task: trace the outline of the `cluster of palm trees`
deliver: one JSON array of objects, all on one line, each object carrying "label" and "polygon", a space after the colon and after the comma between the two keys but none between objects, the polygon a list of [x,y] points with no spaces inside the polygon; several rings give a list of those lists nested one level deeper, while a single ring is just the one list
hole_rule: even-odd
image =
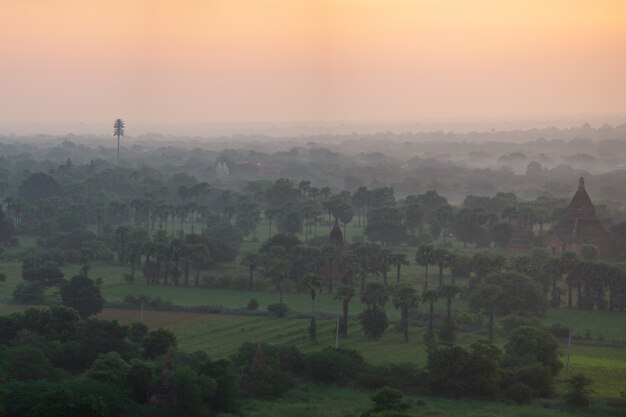
[{"label": "cluster of palm trees", "polygon": [[163,231],[158,231],[152,238],[144,228],[125,226],[119,226],[115,232],[119,264],[130,265],[130,273],[125,278],[130,284],[135,281],[137,268],[142,268],[144,278],[148,284],[158,284],[167,285],[171,282],[176,286],[181,285],[190,286],[190,278],[193,274],[194,285],[199,287],[201,272],[212,265],[214,261],[210,249],[210,243],[200,235],[190,234],[183,237],[172,237]]}]

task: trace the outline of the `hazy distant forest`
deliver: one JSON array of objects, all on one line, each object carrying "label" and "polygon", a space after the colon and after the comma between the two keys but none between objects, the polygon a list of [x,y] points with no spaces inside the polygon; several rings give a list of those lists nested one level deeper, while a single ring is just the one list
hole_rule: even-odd
[{"label": "hazy distant forest", "polygon": [[[624,416],[626,406],[626,125],[593,127],[587,124],[574,128],[479,132],[390,133],[280,137],[245,135],[228,137],[122,136],[119,151],[114,136],[0,136],[0,403],[5,416],[386,416]],[[544,249],[544,239],[566,210],[582,176],[601,222],[613,237],[611,255],[603,257],[593,244],[555,257]],[[526,250],[511,249],[521,224],[529,241]]]}]

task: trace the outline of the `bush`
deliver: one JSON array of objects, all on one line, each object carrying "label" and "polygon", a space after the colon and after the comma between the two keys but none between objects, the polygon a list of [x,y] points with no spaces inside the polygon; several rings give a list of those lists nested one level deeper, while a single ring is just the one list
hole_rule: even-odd
[{"label": "bush", "polygon": [[295,374],[300,374],[304,371],[305,367],[304,359],[302,355],[298,349],[294,346],[283,346],[278,348],[278,352],[277,353],[280,367],[283,371],[288,372]]},{"label": "bush", "polygon": [[406,392],[421,392],[426,388],[427,382],[427,375],[425,371],[412,363],[389,363],[382,365],[368,366],[365,371],[361,379],[360,384],[366,388],[371,389],[379,389],[388,386]]},{"label": "bush", "polygon": [[29,282],[27,283],[21,283],[16,286],[13,292],[13,297],[16,302],[26,304],[44,304],[44,288],[41,284],[34,282]]},{"label": "bush", "polygon": [[569,390],[565,397],[568,404],[577,407],[588,407],[592,390],[589,388],[592,382],[589,378],[582,374],[576,374],[568,382]]},{"label": "bush", "polygon": [[247,304],[247,309],[252,311],[256,311],[258,309],[259,305],[259,303],[257,299],[253,298],[249,300],[249,301]]},{"label": "bush", "polygon": [[546,366],[538,362],[511,367],[506,367],[502,369],[501,376],[501,386],[507,390],[513,386],[522,383],[531,389],[533,397],[546,398],[552,396],[554,392],[553,385],[553,378],[550,369]]},{"label": "bush", "polygon": [[390,387],[384,387],[378,391],[371,397],[374,404],[372,411],[376,413],[378,412],[397,411],[401,412],[407,410],[411,406],[403,400],[403,395],[400,391]]},{"label": "bush", "polygon": [[306,374],[315,381],[327,384],[331,384],[344,385],[350,382],[357,380],[365,369],[366,365],[365,361],[359,353],[353,350],[343,349],[325,348],[324,350],[310,354],[305,356]]},{"label": "bush", "polygon": [[505,392],[505,397],[509,400],[514,402],[518,404],[525,404],[530,403],[533,397],[533,390],[526,384],[522,382],[517,382],[509,387]]},{"label": "bush", "polygon": [[279,318],[283,318],[287,313],[289,309],[285,303],[274,303],[267,306],[267,311]]}]

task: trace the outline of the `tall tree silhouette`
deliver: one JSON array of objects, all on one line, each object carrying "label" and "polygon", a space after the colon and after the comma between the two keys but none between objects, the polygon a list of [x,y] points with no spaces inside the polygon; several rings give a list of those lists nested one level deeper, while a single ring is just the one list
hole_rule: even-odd
[{"label": "tall tree silhouette", "polygon": [[114,136],[117,136],[117,162],[119,165],[119,157],[120,141],[120,137],[124,137],[124,131],[125,125],[123,119],[116,119],[114,122]]}]

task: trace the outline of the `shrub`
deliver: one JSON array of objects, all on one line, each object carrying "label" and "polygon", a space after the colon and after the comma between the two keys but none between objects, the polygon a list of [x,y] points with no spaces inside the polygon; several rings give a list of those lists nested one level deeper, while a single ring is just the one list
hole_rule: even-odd
[{"label": "shrub", "polygon": [[365,371],[360,381],[361,385],[369,389],[379,389],[388,386],[406,392],[419,392],[425,390],[427,383],[427,375],[425,371],[412,363],[388,363],[383,365],[368,366]]},{"label": "shrub", "polygon": [[590,396],[593,391],[589,388],[592,382],[589,378],[582,374],[576,374],[568,382],[569,390],[565,397],[568,404],[577,407],[588,407],[590,400]]},{"label": "shrub", "polygon": [[509,387],[505,392],[505,397],[509,400],[514,402],[518,404],[526,404],[532,401],[533,395],[533,390],[526,384],[522,382],[517,382]]},{"label": "shrub", "polygon": [[357,380],[364,370],[366,366],[364,359],[358,352],[352,350],[344,349],[325,348],[324,350],[305,355],[306,373],[313,380],[327,384],[345,385],[349,382]]},{"label": "shrub", "polygon": [[300,374],[304,371],[305,367],[304,359],[302,355],[298,349],[294,346],[280,346],[277,353],[280,367],[283,371],[292,373],[296,374]]},{"label": "shrub", "polygon": [[274,303],[267,306],[267,311],[279,318],[283,318],[287,313],[288,312],[288,308],[286,304],[284,303]]},{"label": "shrub", "polygon": [[257,310],[259,306],[259,303],[257,299],[253,298],[252,298],[248,301],[247,305],[247,309],[253,311]]},{"label": "shrub", "polygon": [[381,412],[386,412],[390,411],[401,412],[406,410],[411,407],[407,402],[403,401],[403,395],[400,391],[390,387],[384,387],[373,395],[371,399],[374,404],[372,411],[376,413]]},{"label": "shrub", "polygon": [[539,397],[544,398],[552,396],[554,392],[553,385],[553,378],[550,369],[546,366],[538,362],[516,366],[510,366],[503,368],[501,374],[501,386],[507,390],[514,385],[521,383],[531,388],[533,397]]}]

